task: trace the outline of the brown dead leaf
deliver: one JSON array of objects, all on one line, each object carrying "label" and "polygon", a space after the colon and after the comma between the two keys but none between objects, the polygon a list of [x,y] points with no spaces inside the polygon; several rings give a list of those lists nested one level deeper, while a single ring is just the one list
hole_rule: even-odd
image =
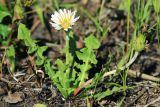
[{"label": "brown dead leaf", "polygon": [[5,5],[6,5],[5,0],[0,0],[0,4]]},{"label": "brown dead leaf", "polygon": [[88,3],[88,0],[81,0],[81,2],[84,6],[85,5]]},{"label": "brown dead leaf", "polygon": [[21,98],[23,95],[23,93],[21,92],[16,92],[12,94],[11,94],[9,91],[8,96],[6,96],[3,98],[5,102],[11,103],[15,103],[23,101],[23,99]]},{"label": "brown dead leaf", "polygon": [[88,2],[88,4],[87,8],[90,13],[90,14],[95,15],[96,11],[100,8],[101,4],[100,0],[90,0],[92,1]]},{"label": "brown dead leaf", "polygon": [[6,85],[2,83],[0,85],[0,96],[7,94],[8,90],[7,85]]}]

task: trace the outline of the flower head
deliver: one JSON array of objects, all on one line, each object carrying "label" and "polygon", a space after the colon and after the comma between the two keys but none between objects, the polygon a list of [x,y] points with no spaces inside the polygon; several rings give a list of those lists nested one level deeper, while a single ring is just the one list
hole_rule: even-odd
[{"label": "flower head", "polygon": [[71,28],[71,26],[75,24],[75,23],[79,18],[80,17],[76,17],[75,19],[76,11],[71,12],[71,10],[62,9],[64,10],[60,9],[59,11],[55,11],[54,14],[51,15],[51,20],[53,21],[49,23],[57,30],[64,29],[66,31],[68,31],[69,28]]}]

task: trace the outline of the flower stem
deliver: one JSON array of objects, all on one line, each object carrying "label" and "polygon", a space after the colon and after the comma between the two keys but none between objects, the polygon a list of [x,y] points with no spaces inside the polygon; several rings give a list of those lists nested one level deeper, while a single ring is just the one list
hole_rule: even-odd
[{"label": "flower stem", "polygon": [[69,63],[69,32],[65,32],[67,33],[66,36],[66,65],[70,64]]},{"label": "flower stem", "polygon": [[[68,81],[69,78],[70,70],[69,64],[70,62],[70,58],[69,47],[69,31],[67,31],[66,34],[66,45],[65,49],[66,59],[66,64],[67,68],[65,73],[65,77]],[[68,82],[65,83],[65,88],[69,88],[70,87],[70,83]],[[68,91],[67,94],[69,94]]]}]

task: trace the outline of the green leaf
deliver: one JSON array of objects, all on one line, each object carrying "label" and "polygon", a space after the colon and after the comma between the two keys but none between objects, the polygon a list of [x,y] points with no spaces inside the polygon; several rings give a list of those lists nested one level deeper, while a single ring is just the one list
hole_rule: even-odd
[{"label": "green leaf", "polygon": [[41,46],[43,47],[38,47],[36,54],[37,56],[36,64],[38,65],[42,65],[44,63],[45,57],[43,56],[43,52],[47,50],[46,49],[49,47],[45,46]]},{"label": "green leaf", "polygon": [[10,13],[4,5],[0,4],[0,23],[1,23],[4,17],[9,16],[11,17],[11,14]]},{"label": "green leaf", "polygon": [[76,50],[76,54],[79,60],[83,60],[81,61],[85,62],[89,60],[86,60],[90,58],[90,50],[86,48],[84,48],[79,51],[81,52],[77,51]]},{"label": "green leaf", "polygon": [[61,1],[57,0],[53,0],[53,3],[57,10],[59,10],[59,2]]},{"label": "green leaf", "polygon": [[133,42],[133,47],[135,50],[135,51],[139,52],[145,49],[146,45],[146,36],[142,34],[139,34],[135,40],[134,44]]},{"label": "green leaf", "polygon": [[61,71],[64,72],[67,68],[67,66],[61,61],[63,60],[57,59],[55,63],[58,65],[58,69],[61,73]]},{"label": "green leaf", "polygon": [[[47,59],[44,64],[45,70],[49,76],[49,77],[53,82],[56,86],[63,96],[65,98],[66,98],[71,94],[68,94],[68,90],[70,90],[68,86],[66,89],[66,86],[65,88],[63,84],[66,84],[67,80],[66,82],[65,78],[62,78],[65,76],[64,73],[62,74],[58,72],[60,71],[56,72],[51,65],[50,61],[51,60]],[[57,65],[59,65],[60,68],[60,65],[63,65],[61,61],[62,60],[58,60],[56,61]]]},{"label": "green leaf", "polygon": [[[20,23],[19,25],[18,32],[18,39],[23,40],[26,38],[27,38],[30,36],[30,32],[29,31],[24,24]],[[27,36],[28,37],[26,37],[26,36]]]},{"label": "green leaf", "polygon": [[112,94],[121,90],[121,88],[119,87],[114,86],[112,89],[113,90],[108,89],[104,92],[99,93],[94,96],[94,98],[95,96],[97,100],[100,100],[105,97],[112,95]]},{"label": "green leaf", "polygon": [[[92,86],[96,87],[100,80],[102,79],[105,72],[99,72],[101,73],[96,73],[94,77],[90,86],[88,87]],[[87,87],[86,86],[86,88],[87,88]]]},{"label": "green leaf", "polygon": [[81,72],[78,73],[78,80],[80,80],[80,84],[78,85],[80,85],[85,82],[86,79],[88,79],[88,72],[87,71],[92,67],[88,64],[77,64],[76,68],[77,66],[78,70],[79,68]]},{"label": "green leaf", "polygon": [[26,46],[30,47],[29,48],[28,52],[29,54],[32,53],[37,50],[38,47],[37,46],[35,43],[37,42],[33,40],[32,39],[30,36],[30,32],[26,27],[24,24],[20,23],[18,30],[18,39],[23,40],[24,40]]},{"label": "green leaf", "polygon": [[83,82],[84,84],[84,82],[88,77],[88,72],[87,72],[91,67],[90,63],[95,64],[97,63],[96,57],[93,51],[93,49],[95,49],[99,48],[100,44],[98,40],[99,39],[97,39],[92,35],[91,35],[87,38],[86,38],[84,42],[85,42],[86,48],[81,49],[80,51],[76,51],[76,54],[79,60],[82,60],[84,62],[83,65],[81,65],[77,64],[77,68],[79,68],[81,72],[78,74],[78,78],[80,82],[79,83],[79,87]]},{"label": "green leaf", "polygon": [[97,60],[95,54],[92,52],[90,55],[90,62],[94,64],[97,64]]},{"label": "green leaf", "polygon": [[66,98],[68,97],[67,89],[65,88],[62,87],[64,86],[59,87],[59,83],[57,86],[59,90],[65,99]]},{"label": "green leaf", "polygon": [[30,54],[36,51],[38,47],[39,46],[34,45],[31,47],[29,47],[28,52]]},{"label": "green leaf", "polygon": [[14,45],[10,46],[7,50],[7,57],[15,57],[15,50],[13,46]]},{"label": "green leaf", "polygon": [[80,85],[85,82],[86,79],[88,79],[88,73],[86,72],[80,72],[78,75],[79,78],[77,79],[81,80],[81,84]]},{"label": "green leaf", "polygon": [[84,48],[79,51],[81,52],[77,51],[76,50],[76,54],[78,58],[79,59],[83,61],[83,62],[87,62],[88,61],[94,64],[98,63],[97,62],[95,54],[92,52],[93,51],[87,48]]},{"label": "green leaf", "polygon": [[84,40],[86,47],[90,49],[98,49],[100,45],[100,43],[98,39],[91,34],[91,35]]},{"label": "green leaf", "polygon": [[0,36],[1,34],[4,40],[10,33],[11,31],[11,28],[8,26],[1,24],[0,25]]},{"label": "green leaf", "polygon": [[23,19],[24,15],[23,17],[23,11],[24,13],[23,8],[21,2],[21,0],[16,0],[16,3],[14,7],[14,11],[13,22],[16,20],[18,20]]},{"label": "green leaf", "polygon": [[97,96],[97,100],[100,100],[105,97],[113,94],[111,90],[108,89],[104,92],[100,93],[95,96],[96,98]]},{"label": "green leaf", "polygon": [[55,79],[53,79],[55,75],[55,72],[52,66],[51,67],[51,63],[49,59],[46,59],[45,63],[44,64],[45,71],[46,71],[49,76],[52,80],[53,81]]},{"label": "green leaf", "polygon": [[129,51],[127,54],[126,52],[126,55],[122,57],[120,61],[118,62],[117,66],[117,70],[121,70],[121,69],[125,64],[128,60],[130,53]]},{"label": "green leaf", "polygon": [[[72,72],[71,81],[74,81],[76,84],[76,77],[77,73],[75,69],[73,69]],[[75,86],[76,86],[76,85],[75,84]]]},{"label": "green leaf", "polygon": [[91,64],[90,66],[89,63],[87,67],[86,66],[85,64],[77,64],[76,67],[82,71],[80,72],[83,72],[85,67],[86,67],[85,71],[86,70],[87,71],[91,68]]},{"label": "green leaf", "polygon": [[9,61],[10,65],[9,67],[11,72],[14,72],[15,68],[15,50],[13,46],[13,45],[9,47],[6,52],[7,57]]},{"label": "green leaf", "polygon": [[159,13],[160,11],[160,5],[159,7],[160,0],[152,0],[152,1],[154,8],[155,12]]}]

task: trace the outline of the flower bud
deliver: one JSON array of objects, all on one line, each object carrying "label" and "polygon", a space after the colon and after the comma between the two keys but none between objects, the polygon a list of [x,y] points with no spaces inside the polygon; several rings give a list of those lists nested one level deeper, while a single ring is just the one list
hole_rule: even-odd
[{"label": "flower bud", "polygon": [[135,40],[133,44],[133,46],[134,50],[139,52],[145,49],[146,43],[146,38],[143,34],[139,34],[137,38]]}]

